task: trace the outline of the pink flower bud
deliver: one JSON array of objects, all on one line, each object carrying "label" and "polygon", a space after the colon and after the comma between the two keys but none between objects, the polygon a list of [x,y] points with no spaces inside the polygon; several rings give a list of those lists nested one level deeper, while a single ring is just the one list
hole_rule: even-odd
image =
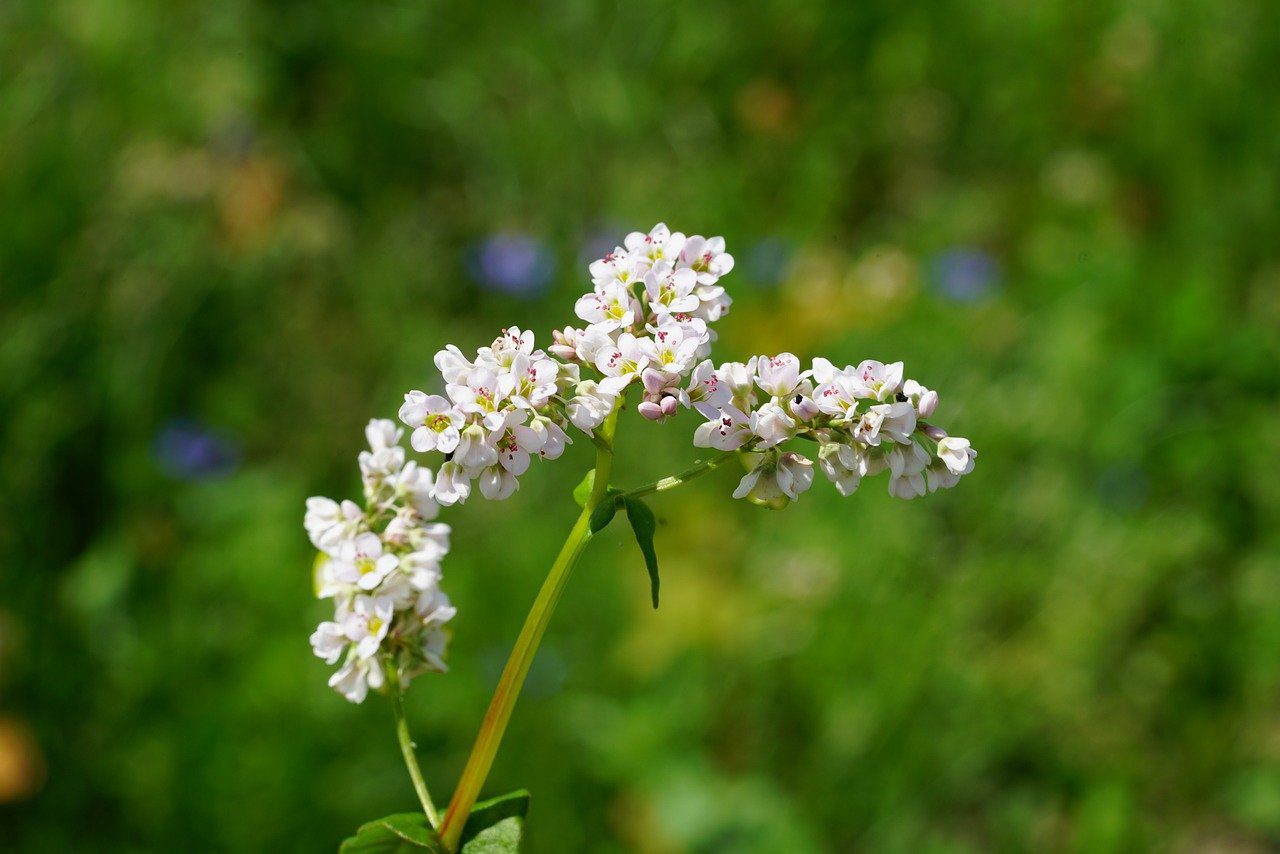
[{"label": "pink flower bud", "polygon": [[661,420],[664,416],[660,405],[652,401],[646,400],[638,404],[637,411],[645,418],[656,421]]},{"label": "pink flower bud", "polygon": [[789,407],[790,413],[798,419],[802,421],[808,421],[813,419],[820,411],[817,405],[813,399],[807,396],[801,395],[797,395],[791,399]]},{"label": "pink flower bud", "polygon": [[947,433],[941,428],[931,424],[926,426],[922,429],[925,435],[936,442],[946,437]]},{"label": "pink flower bud", "polygon": [[930,390],[920,396],[917,407],[920,418],[928,418],[932,416],[936,410],[938,403],[938,396],[936,391]]},{"label": "pink flower bud", "polygon": [[678,402],[676,398],[670,395],[663,396],[660,406],[661,412],[663,416],[669,416],[674,414],[677,408]]}]

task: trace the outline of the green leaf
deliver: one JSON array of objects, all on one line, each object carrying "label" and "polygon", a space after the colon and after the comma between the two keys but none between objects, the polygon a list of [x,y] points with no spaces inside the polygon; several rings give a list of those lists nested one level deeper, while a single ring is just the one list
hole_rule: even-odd
[{"label": "green leaf", "polygon": [[343,841],[339,850],[341,854],[423,854],[447,854],[434,830],[430,827],[425,816],[420,812],[391,815],[362,825],[354,836]]},{"label": "green leaf", "polygon": [[585,507],[594,487],[595,475],[595,469],[593,468],[587,472],[582,480],[575,488],[573,492],[573,497],[576,503],[581,507]]},{"label": "green leaf", "polygon": [[638,498],[625,499],[627,515],[643,555],[650,578],[652,604],[654,609],[658,609],[660,582],[656,552],[653,543],[653,539],[656,528],[656,519],[650,508]]},{"label": "green leaf", "polygon": [[592,534],[596,533],[608,526],[616,514],[619,499],[611,495],[605,498],[592,512],[589,521],[589,527]]},{"label": "green leaf", "polygon": [[313,562],[313,593],[319,598],[321,590],[323,586],[323,569],[330,559],[329,555],[324,552],[318,552]]},{"label": "green leaf", "polygon": [[526,790],[520,790],[477,804],[473,809],[464,827],[461,839],[460,854],[518,854],[522,849],[524,834],[524,822],[528,811],[530,796]]}]

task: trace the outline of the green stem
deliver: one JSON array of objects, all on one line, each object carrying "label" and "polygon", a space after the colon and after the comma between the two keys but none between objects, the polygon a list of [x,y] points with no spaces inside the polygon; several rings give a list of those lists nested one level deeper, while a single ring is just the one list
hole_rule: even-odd
[{"label": "green stem", "polygon": [[440,823],[439,815],[428,790],[414,752],[414,746],[410,736],[402,702],[402,694],[397,671],[394,662],[388,661],[385,668],[390,699],[395,720],[397,737],[408,772],[427,819],[433,828],[438,828]]},{"label": "green stem", "polygon": [[713,470],[724,462],[737,454],[737,450],[724,452],[709,460],[700,462],[680,473],[666,477],[624,493],[623,498],[636,498],[667,490],[672,489]]},{"label": "green stem", "polygon": [[504,669],[457,787],[447,809],[440,832],[441,840],[448,851],[457,851],[463,828],[489,773],[536,651],[565,588],[570,572],[591,536],[589,523],[592,512],[606,496],[613,461],[612,442],[617,413],[616,409],[606,420],[599,430],[593,490],[554,562],[527,617]]}]

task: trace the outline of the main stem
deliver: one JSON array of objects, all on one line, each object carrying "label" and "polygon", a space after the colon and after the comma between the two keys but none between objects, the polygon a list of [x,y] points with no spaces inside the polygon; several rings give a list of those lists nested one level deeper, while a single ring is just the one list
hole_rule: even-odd
[{"label": "main stem", "polygon": [[399,678],[394,662],[390,662],[386,668],[389,694],[395,720],[397,737],[408,772],[425,814],[433,828],[438,828],[440,824],[439,814],[430,795],[416,758],[403,708]]},{"label": "main stem", "polygon": [[591,536],[589,523],[592,512],[606,496],[613,460],[612,445],[617,414],[616,409],[600,427],[592,492],[566,539],[549,572],[528,615],[504,669],[457,787],[447,809],[440,832],[442,842],[448,851],[457,851],[463,828],[490,770],[536,651],[565,588],[570,572]]}]

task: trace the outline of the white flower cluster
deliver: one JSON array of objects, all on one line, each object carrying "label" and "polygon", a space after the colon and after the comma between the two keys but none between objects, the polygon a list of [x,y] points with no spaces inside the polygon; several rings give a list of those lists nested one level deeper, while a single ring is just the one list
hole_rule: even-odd
[{"label": "white flower cluster", "polygon": [[646,418],[660,421],[673,414],[679,404],[692,404],[680,383],[709,352],[715,334],[708,326],[726,314],[732,302],[718,280],[733,269],[734,261],[721,237],[687,236],[660,223],[648,233],[634,232],[626,236],[624,245],[589,266],[594,288],[576,301],[575,314],[589,325],[582,329],[571,327],[555,332],[551,353],[564,360],[594,368],[602,376],[599,382],[581,392],[580,397],[605,397],[608,407],[583,402],[589,413],[578,426],[588,431],[600,422],[594,418],[598,409],[611,410],[611,397],[618,395],[634,380],[639,379],[644,389],[637,410]]},{"label": "white flower cluster", "polygon": [[445,382],[446,396],[409,391],[399,412],[400,419],[413,430],[409,441],[417,452],[439,451],[447,457],[436,478],[433,499],[445,506],[466,501],[477,478],[484,498],[507,499],[519,486],[518,479],[528,468],[533,456],[555,460],[571,441],[564,431],[569,401],[580,386],[577,365],[564,365],[534,347],[534,333],[513,327],[504,331],[490,346],[480,348],[471,361],[453,344],[436,354],[435,363]]},{"label": "white flower cluster", "polygon": [[334,619],[320,623],[310,640],[315,654],[330,664],[344,662],[328,683],[352,702],[362,702],[370,688],[379,689],[385,680],[384,666],[389,660],[403,685],[422,672],[446,670],[444,658],[449,638],[445,626],[456,613],[440,586],[442,576],[440,561],[449,552],[449,525],[432,521],[438,514],[432,471],[406,459],[400,443],[402,431],[390,420],[371,420],[365,430],[370,449],[359,454],[365,501],[363,508],[353,501],[314,497],[307,499],[304,525],[314,546],[322,552],[317,571],[317,595],[335,600]]},{"label": "white flower cluster", "polygon": [[951,436],[923,420],[932,416],[939,402],[937,393],[910,379],[904,381],[902,362],[887,364],[870,360],[838,370],[828,359],[815,359],[810,369],[801,371],[801,361],[789,352],[774,356],[758,356],[745,363],[729,362],[712,371],[708,362],[695,369],[687,394],[698,401],[695,406],[708,420],[695,432],[694,445],[727,451],[742,450],[750,467],[733,496],[767,506],[782,507],[813,485],[813,461],[801,454],[781,450],[780,445],[796,437],[816,441],[819,467],[843,496],[855,492],[862,478],[889,470],[889,494],[908,499],[955,485],[961,476],[972,471],[977,453],[966,439]]}]

